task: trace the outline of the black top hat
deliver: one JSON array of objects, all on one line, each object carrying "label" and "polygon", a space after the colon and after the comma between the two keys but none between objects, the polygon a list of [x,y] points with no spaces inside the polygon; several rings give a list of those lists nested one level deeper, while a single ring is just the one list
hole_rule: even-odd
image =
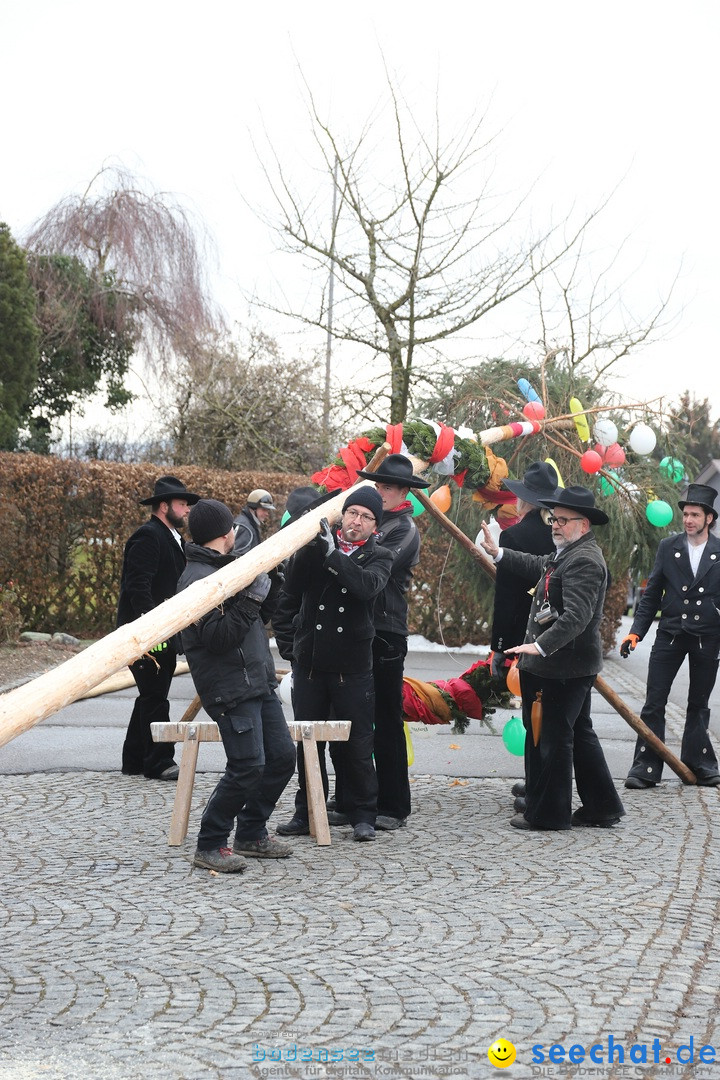
[{"label": "black top hat", "polygon": [[574,510],[589,520],[593,524],[607,524],[609,520],[608,516],[600,509],[596,507],[593,493],[583,486],[577,485],[564,488],[558,488],[552,497],[540,500],[540,505],[553,510],[558,507]]},{"label": "black top hat", "polygon": [[714,503],[718,494],[716,490],[709,485],[701,484],[690,484],[685,495],[684,499],[678,502],[678,506],[682,509],[687,505],[699,505],[707,512],[713,514],[715,520],[718,518],[718,512],[715,508]]},{"label": "black top hat", "polygon": [[201,497],[197,494],[189,492],[185,486],[177,477],[167,475],[160,478],[156,481],[153,495],[140,501],[140,505],[150,505],[163,501],[168,501],[174,498],[182,498],[190,505],[196,504]]},{"label": "black top hat", "polygon": [[505,479],[503,483],[512,493],[527,502],[535,506],[539,505],[543,498],[550,498],[557,489],[559,476],[553,466],[546,462],[536,461],[527,468],[522,481]]},{"label": "black top hat", "polygon": [[411,461],[401,453],[388,455],[383,461],[375,472],[359,471],[358,476],[381,483],[402,487],[428,488],[431,484],[413,475],[413,467]]}]

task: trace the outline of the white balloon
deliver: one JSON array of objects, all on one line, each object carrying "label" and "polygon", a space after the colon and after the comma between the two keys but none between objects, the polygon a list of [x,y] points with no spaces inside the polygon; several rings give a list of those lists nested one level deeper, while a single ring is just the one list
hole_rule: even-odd
[{"label": "white balloon", "polygon": [[655,448],[657,439],[653,430],[647,425],[641,422],[636,425],[630,434],[629,441],[630,445],[634,452],[640,455],[645,456],[651,453]]},{"label": "white balloon", "polygon": [[609,446],[613,444],[617,441],[618,433],[618,429],[614,422],[608,419],[599,419],[594,426],[594,434],[595,440],[603,446]]},{"label": "white balloon", "polygon": [[278,693],[283,703],[290,705],[292,704],[292,695],[293,677],[292,672],[288,672],[281,680],[278,689]]}]

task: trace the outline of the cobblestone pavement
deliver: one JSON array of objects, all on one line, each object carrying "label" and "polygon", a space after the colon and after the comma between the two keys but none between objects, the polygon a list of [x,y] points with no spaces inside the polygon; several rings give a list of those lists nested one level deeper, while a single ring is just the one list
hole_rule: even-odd
[{"label": "cobblestone pavement", "polygon": [[[413,784],[415,810],[405,829],[380,835],[374,844],[354,844],[349,828],[333,829],[333,846],[319,849],[309,838],[296,838],[290,860],[251,860],[243,876],[212,875],[189,866],[199,814],[217,778],[198,774],[188,839],[181,849],[166,845],[174,786],[99,771],[5,776],[0,853],[0,1080],[126,1078],[357,1077],[483,1077],[497,1075],[486,1050],[500,1036],[515,1044],[517,1058],[507,1076],[718,1076],[720,1065],[697,1064],[701,1046],[720,1048],[719,847],[718,790],[685,788],[672,777],[652,792],[623,792],[627,815],[616,829],[543,834],[518,832],[508,826],[512,801],[507,780],[415,777]],[[586,1055],[583,1063],[550,1064],[547,1057],[552,1042]],[[694,1066],[677,1065],[677,1051],[693,1039]],[[274,821],[289,814],[293,790],[288,790]],[[647,1065],[630,1063],[631,1046],[637,1058],[646,1047]]]}]

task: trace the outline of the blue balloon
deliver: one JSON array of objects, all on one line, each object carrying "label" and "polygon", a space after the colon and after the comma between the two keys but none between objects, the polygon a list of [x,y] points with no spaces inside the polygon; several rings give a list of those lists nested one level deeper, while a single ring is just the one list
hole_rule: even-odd
[{"label": "blue balloon", "polygon": [[517,385],[521,392],[528,402],[532,401],[541,402],[541,399],[527,379],[522,378],[517,380]]}]

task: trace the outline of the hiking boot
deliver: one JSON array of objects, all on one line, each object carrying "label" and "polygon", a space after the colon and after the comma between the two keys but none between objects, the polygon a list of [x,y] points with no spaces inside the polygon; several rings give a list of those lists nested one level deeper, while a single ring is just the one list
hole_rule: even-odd
[{"label": "hiking boot", "polygon": [[223,873],[243,873],[247,867],[243,859],[236,855],[227,847],[221,847],[216,849],[203,850],[197,849],[193,858],[193,865],[198,867]]},{"label": "hiking boot", "polygon": [[257,840],[240,840],[236,839],[233,845],[233,853],[245,857],[272,858],[270,859],[289,857],[292,853],[292,846],[267,835]]},{"label": "hiking boot", "polygon": [[276,834],[283,836],[306,836],[310,835],[309,823],[294,815],[292,818],[285,822],[277,825],[275,830]]}]

